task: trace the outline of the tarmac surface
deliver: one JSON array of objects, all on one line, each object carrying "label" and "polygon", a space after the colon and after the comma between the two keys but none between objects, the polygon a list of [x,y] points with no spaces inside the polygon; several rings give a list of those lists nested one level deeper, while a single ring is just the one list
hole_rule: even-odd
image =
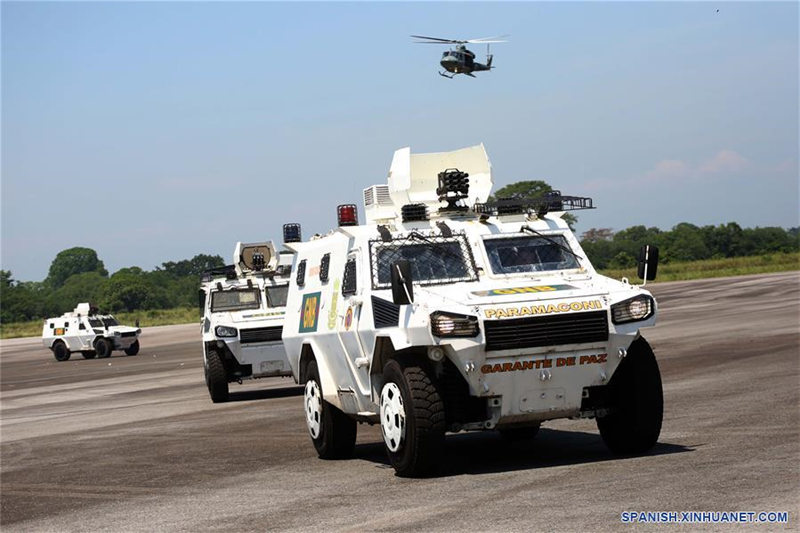
[{"label": "tarmac surface", "polygon": [[[659,325],[643,333],[656,351],[664,382],[665,418],[658,445],[644,457],[615,457],[605,449],[593,420],[548,422],[532,443],[508,445],[492,432],[449,435],[446,459],[439,477],[421,480],[396,478],[385,457],[379,428],[361,425],[354,459],[326,462],[317,458],[303,421],[302,389],[285,377],[231,385],[232,401],[221,405],[210,402],[203,379],[199,325],[146,328],[137,357],[116,353],[109,359],[84,360],[79,354],[59,364],[37,339],[17,339],[0,342],[0,525],[4,531],[386,530],[594,531],[599,530],[798,530],[800,501],[800,272],[650,285],[660,305]],[[788,511],[788,524],[621,524],[622,511]]]}]

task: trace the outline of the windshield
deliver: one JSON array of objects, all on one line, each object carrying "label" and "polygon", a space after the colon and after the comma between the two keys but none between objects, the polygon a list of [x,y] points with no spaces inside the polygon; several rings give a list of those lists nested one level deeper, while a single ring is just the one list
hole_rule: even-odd
[{"label": "windshield", "polygon": [[562,249],[558,244],[570,250],[567,240],[561,235],[546,235],[552,242],[540,237],[485,238],[484,243],[492,271],[496,274],[509,274],[561,270],[579,268],[579,264],[575,256]]},{"label": "windshield", "polygon": [[212,292],[211,297],[211,311],[215,312],[254,309],[260,308],[261,300],[260,291],[256,288],[251,289],[229,290]]},{"label": "windshield", "polygon": [[373,286],[374,290],[391,287],[391,265],[398,261],[405,260],[410,263],[412,277],[415,284],[428,285],[478,280],[471,254],[466,254],[464,250],[468,250],[466,240],[462,234],[452,237],[422,237],[428,241],[409,238],[389,242],[371,241]]},{"label": "windshield", "polygon": [[282,285],[280,286],[269,286],[265,288],[267,299],[267,305],[272,308],[277,307],[284,307],[286,306],[288,291],[288,285]]},{"label": "windshield", "polygon": [[115,326],[119,325],[118,321],[113,317],[109,316],[110,317],[104,317],[101,319],[104,326],[106,327]]}]

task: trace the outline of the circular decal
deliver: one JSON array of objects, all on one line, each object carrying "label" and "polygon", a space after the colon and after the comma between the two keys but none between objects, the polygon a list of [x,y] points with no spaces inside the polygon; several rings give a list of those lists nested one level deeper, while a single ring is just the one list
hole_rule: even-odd
[{"label": "circular decal", "polygon": [[346,330],[349,330],[352,324],[353,315],[353,311],[352,307],[349,307],[346,313],[344,321],[344,325]]}]

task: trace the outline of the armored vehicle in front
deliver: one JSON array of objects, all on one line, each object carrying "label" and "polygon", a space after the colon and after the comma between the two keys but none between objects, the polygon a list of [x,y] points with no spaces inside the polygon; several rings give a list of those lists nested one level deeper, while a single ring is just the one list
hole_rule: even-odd
[{"label": "armored vehicle in front", "polygon": [[[562,216],[565,210],[593,208],[591,199],[551,193],[539,199],[505,199],[486,203],[493,184],[491,166],[482,145],[451,152],[412,155],[408,147],[394,154],[387,185],[375,185],[364,190],[366,222],[359,225],[355,204],[338,206],[338,227],[323,237],[289,245],[296,253],[282,337],[294,377],[305,386],[304,409],[308,430],[320,458],[342,457],[352,453],[358,422],[379,423],[389,459],[399,476],[418,476],[433,473],[442,459],[446,432],[493,429],[512,439],[533,436],[543,421],[560,418],[594,417],[607,447],[618,453],[641,453],[656,444],[662,421],[662,391],[658,364],[640,329],[655,325],[657,308],[651,293],[625,279],[618,281],[598,275]],[[648,247],[639,265],[644,277],[654,279],[658,250]]]}]

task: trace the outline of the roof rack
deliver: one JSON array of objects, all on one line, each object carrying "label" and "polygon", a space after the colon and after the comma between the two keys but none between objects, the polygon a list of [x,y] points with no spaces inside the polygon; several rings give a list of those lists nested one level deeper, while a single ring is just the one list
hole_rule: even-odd
[{"label": "roof rack", "polygon": [[213,268],[205,271],[201,274],[201,283],[210,281],[216,277],[224,277],[229,280],[238,278],[235,269],[235,265],[226,265],[222,267]]},{"label": "roof rack", "polygon": [[473,208],[474,212],[481,215],[498,216],[533,212],[540,217],[551,211],[557,212],[587,209],[594,209],[592,198],[575,196],[563,196],[560,191],[554,190],[536,198],[511,197],[498,199],[492,202],[476,203]]}]

